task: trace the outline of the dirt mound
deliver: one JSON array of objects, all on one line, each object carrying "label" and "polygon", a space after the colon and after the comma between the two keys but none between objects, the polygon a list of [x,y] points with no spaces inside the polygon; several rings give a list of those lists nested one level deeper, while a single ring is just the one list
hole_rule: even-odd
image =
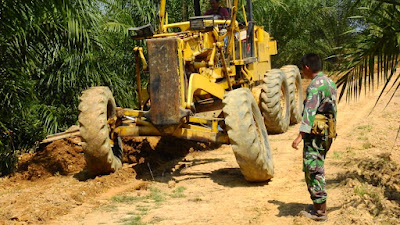
[{"label": "dirt mound", "polygon": [[355,191],[349,195],[347,202],[344,205],[344,213],[355,211],[358,219],[360,218],[359,214],[365,214],[364,219],[376,222],[386,222],[390,223],[398,221],[400,218],[400,167],[390,158],[390,154],[382,154],[372,159],[361,161],[358,165],[358,169],[352,173],[349,174],[345,183]]},{"label": "dirt mound", "polygon": [[79,144],[81,139],[75,137],[56,141],[40,149],[35,153],[31,153],[23,154],[19,159],[17,172],[11,176],[17,179],[21,179],[34,180],[40,178],[44,178],[56,175],[66,175],[79,172],[85,167],[85,161],[82,148]]},{"label": "dirt mound", "polygon": [[390,200],[394,200],[400,203],[400,167],[391,159],[390,154],[383,154],[379,155],[377,159],[369,161],[363,161],[358,165],[359,169],[358,173],[363,179],[368,181],[371,184],[375,186],[380,186],[384,187],[386,193],[386,197]]},{"label": "dirt mound", "polygon": [[[42,178],[46,178],[57,175],[69,175],[78,173],[84,169],[86,164],[82,147],[80,145],[81,141],[79,137],[74,137],[55,141],[48,145],[41,148],[35,153],[27,153],[22,155],[19,159],[17,171],[11,175],[11,179],[16,180],[34,180]],[[212,147],[212,145],[199,142],[178,139],[171,137],[128,137],[123,139],[123,163],[137,165],[135,168],[140,175],[142,171],[146,174],[149,170],[149,167],[156,170],[167,163],[183,157],[190,152],[204,150]]]}]

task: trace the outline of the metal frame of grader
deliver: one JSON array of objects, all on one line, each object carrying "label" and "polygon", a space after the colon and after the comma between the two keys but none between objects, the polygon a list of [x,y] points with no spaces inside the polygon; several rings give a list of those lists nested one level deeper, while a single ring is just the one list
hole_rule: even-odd
[{"label": "metal frame of grader", "polygon": [[[122,114],[135,120],[130,126],[119,126],[113,130],[119,136],[137,136],[168,135],[191,140],[229,143],[227,133],[218,128],[223,120],[219,115],[223,109],[212,110],[213,117],[206,113],[198,113],[190,115],[198,96],[211,96],[222,101],[226,92],[237,87],[251,87],[260,83],[266,71],[271,69],[270,56],[277,53],[276,43],[262,27],[253,25],[251,1],[247,0],[248,10],[248,16],[243,5],[244,16],[250,19],[239,25],[236,19],[238,8],[236,0],[232,6],[231,20],[216,20],[207,16],[198,16],[190,18],[187,22],[168,24],[165,8],[166,1],[162,0],[159,15],[159,27],[157,32],[153,34],[150,26],[131,29],[133,40],[147,39],[149,64],[143,53],[143,48],[139,47],[134,48],[136,55],[136,72],[138,101],[140,110],[122,109]],[[142,89],[140,85],[141,76],[139,62],[142,62],[142,70],[150,73],[150,90]],[[143,111],[145,104],[150,99],[151,107],[149,111]],[[180,32],[167,32],[174,28],[179,28]],[[205,101],[216,101],[209,98],[203,97]],[[195,4],[197,13],[199,5],[197,0]],[[151,123],[141,118],[151,119]],[[246,42],[241,40],[251,40]],[[190,74],[186,74],[189,69]]]},{"label": "metal frame of grader", "polygon": [[[221,143],[231,143],[238,163],[246,180],[251,181],[265,181],[273,177],[273,164],[266,126],[273,132],[283,133],[289,125],[297,123],[301,117],[301,80],[298,68],[292,65],[286,66],[281,69],[271,69],[271,55],[277,54],[277,44],[261,26],[257,26],[253,20],[251,0],[247,0],[247,14],[245,7],[238,8],[238,0],[228,5],[231,9],[231,19],[216,19],[212,16],[200,16],[200,0],[194,0],[195,14],[189,21],[169,24],[166,9],[166,0],[161,0],[158,29],[154,32],[153,26],[149,25],[129,29],[133,41],[145,41],[147,57],[142,47],[134,47],[136,63],[136,76],[138,103],[138,109],[117,108],[109,87],[93,87],[81,93],[79,108],[79,128],[73,129],[59,135],[52,136],[41,143],[50,142],[67,136],[80,135],[89,173],[95,175],[113,172],[122,166],[122,143],[120,137],[131,136],[172,136],[190,140]],[[149,73],[149,83],[146,88],[141,88],[141,73]],[[244,22],[237,22],[238,10],[243,10]]]}]

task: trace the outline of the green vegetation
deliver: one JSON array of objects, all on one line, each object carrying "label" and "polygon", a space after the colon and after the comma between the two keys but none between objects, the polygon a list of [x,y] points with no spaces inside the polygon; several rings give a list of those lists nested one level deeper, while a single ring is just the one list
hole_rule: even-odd
[{"label": "green vegetation", "polygon": [[[34,148],[35,144],[47,135],[62,131],[72,125],[77,124],[78,107],[78,98],[81,92],[89,87],[102,85],[110,87],[120,107],[136,107],[136,82],[134,70],[133,43],[128,35],[127,28],[141,26],[150,23],[157,27],[158,0],[123,0],[119,1],[99,0],[79,0],[73,1],[53,0],[20,1],[2,0],[0,6],[0,176],[10,173],[15,167],[18,152]],[[279,54],[273,58],[274,68],[287,64],[297,64],[301,56],[308,52],[317,52],[324,58],[326,68],[332,70],[340,68],[345,72],[340,78],[338,84],[344,87],[340,95],[355,96],[361,93],[361,87],[371,87],[377,79],[388,81],[395,77],[393,68],[399,64],[400,5],[395,1],[373,0],[302,0],[298,1],[282,0],[265,1],[254,0],[254,17],[258,24],[263,25],[278,42]],[[170,22],[182,21],[193,15],[193,0],[167,0],[168,17]],[[209,6],[206,0],[201,0],[202,12]],[[394,90],[400,87],[400,78],[394,82]],[[378,75],[373,74],[375,64],[379,65],[377,69]],[[144,87],[147,83],[146,74],[142,80]],[[143,41],[135,44],[143,45]],[[247,2],[240,0],[240,4]]]},{"label": "green vegetation", "polygon": [[378,99],[382,96],[383,92],[387,90],[389,82],[395,80],[391,88],[394,89],[392,97],[396,94],[400,86],[400,74],[395,75],[395,71],[400,62],[399,56],[400,52],[400,4],[398,1],[378,0],[367,1],[361,0],[356,0],[354,7],[359,7],[357,13],[352,16],[358,23],[357,29],[348,32],[353,33],[354,38],[346,44],[342,45],[343,53],[341,57],[344,62],[341,68],[342,74],[337,82],[338,86],[343,86],[340,96],[341,99],[346,93],[346,99],[349,100],[357,97],[368,89],[373,89],[380,82],[384,82],[385,86],[382,91]]},{"label": "green vegetation", "polygon": [[381,193],[379,189],[370,185],[364,184],[362,184],[355,187],[354,188],[354,193],[360,197],[364,202],[366,201],[370,201],[375,207],[373,208],[371,213],[375,216],[379,214],[384,208],[384,206],[382,202],[383,198]]},{"label": "green vegetation", "polygon": [[362,126],[358,126],[357,129],[362,130],[366,130],[364,131],[370,132],[372,129],[373,128],[369,125],[360,125]]},{"label": "green vegetation", "polygon": [[187,189],[186,188],[182,186],[180,186],[178,187],[172,191],[173,192],[169,195],[173,198],[182,198],[186,197],[183,192],[185,192],[183,191]]},{"label": "green vegetation", "polygon": [[334,151],[333,154],[334,154],[334,158],[337,159],[341,159],[342,157],[342,153],[340,152]]},{"label": "green vegetation", "polygon": [[364,149],[368,149],[374,146],[368,141],[364,143],[363,146]]},{"label": "green vegetation", "polygon": [[134,215],[128,218],[124,219],[121,220],[121,222],[125,225],[144,225],[146,224],[142,222],[142,218],[139,216]]},{"label": "green vegetation", "polygon": [[160,203],[166,200],[166,196],[167,194],[156,188],[150,188],[150,194],[145,198],[152,200],[157,204],[161,204]]},{"label": "green vegetation", "polygon": [[131,203],[144,199],[144,197],[134,196],[118,195],[113,197],[112,196],[112,200],[113,202],[124,203]]}]

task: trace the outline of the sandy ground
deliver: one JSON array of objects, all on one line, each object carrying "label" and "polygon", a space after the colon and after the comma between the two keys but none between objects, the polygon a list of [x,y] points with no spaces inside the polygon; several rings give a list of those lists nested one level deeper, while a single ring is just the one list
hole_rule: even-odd
[{"label": "sandy ground", "polygon": [[[230,145],[215,146],[185,141],[154,138],[124,139],[124,148],[128,151],[123,169],[113,174],[91,179],[83,179],[80,172],[84,165],[83,154],[78,140],[72,139],[56,142],[46,147],[36,154],[24,155],[20,161],[20,171],[12,176],[0,179],[0,224],[201,224],[315,224],[317,223],[296,215],[311,203],[304,181],[302,170],[302,151],[291,149],[291,143],[297,134],[300,125],[290,127],[285,134],[268,136],[274,158],[275,176],[269,183],[247,183],[241,175]],[[327,156],[326,164],[329,220],[323,224],[400,224],[400,172],[398,163],[400,159],[400,137],[396,139],[400,123],[400,94],[396,95],[390,104],[385,108],[389,96],[385,95],[372,112],[379,89],[351,103],[340,102],[338,112],[338,136]]]}]

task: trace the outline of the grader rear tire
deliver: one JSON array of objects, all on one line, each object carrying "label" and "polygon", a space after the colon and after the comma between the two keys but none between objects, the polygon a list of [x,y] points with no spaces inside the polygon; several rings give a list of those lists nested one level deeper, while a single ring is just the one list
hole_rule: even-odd
[{"label": "grader rear tire", "polygon": [[241,88],[228,92],[225,96],[223,101],[224,105],[223,112],[224,112],[226,128],[228,133],[229,139],[231,144],[237,161],[240,167],[242,173],[247,181],[254,182],[260,182],[269,180],[273,177],[274,171],[272,156],[268,140],[268,136],[261,113],[252,94],[248,88]]},{"label": "grader rear tire", "polygon": [[303,90],[301,80],[300,72],[297,66],[293,65],[287,65],[281,68],[284,72],[285,72],[289,88],[290,96],[290,124],[293,125],[298,123],[301,122],[302,118],[303,104]]},{"label": "grader rear tire", "polygon": [[114,142],[114,146],[110,142],[110,129],[107,121],[116,115],[116,105],[112,93],[108,87],[93,87],[82,92],[82,96],[80,98],[79,110],[80,112],[79,116],[80,132],[82,138],[83,144],[82,144],[87,165],[88,172],[92,175],[98,175],[113,172],[122,167],[122,144],[120,139],[118,137]]},{"label": "grader rear tire", "polygon": [[260,106],[268,132],[273,133],[283,133],[287,131],[289,126],[290,120],[290,115],[289,88],[287,82],[286,77],[283,71],[279,69],[273,69],[267,73],[263,80],[260,102]]}]

